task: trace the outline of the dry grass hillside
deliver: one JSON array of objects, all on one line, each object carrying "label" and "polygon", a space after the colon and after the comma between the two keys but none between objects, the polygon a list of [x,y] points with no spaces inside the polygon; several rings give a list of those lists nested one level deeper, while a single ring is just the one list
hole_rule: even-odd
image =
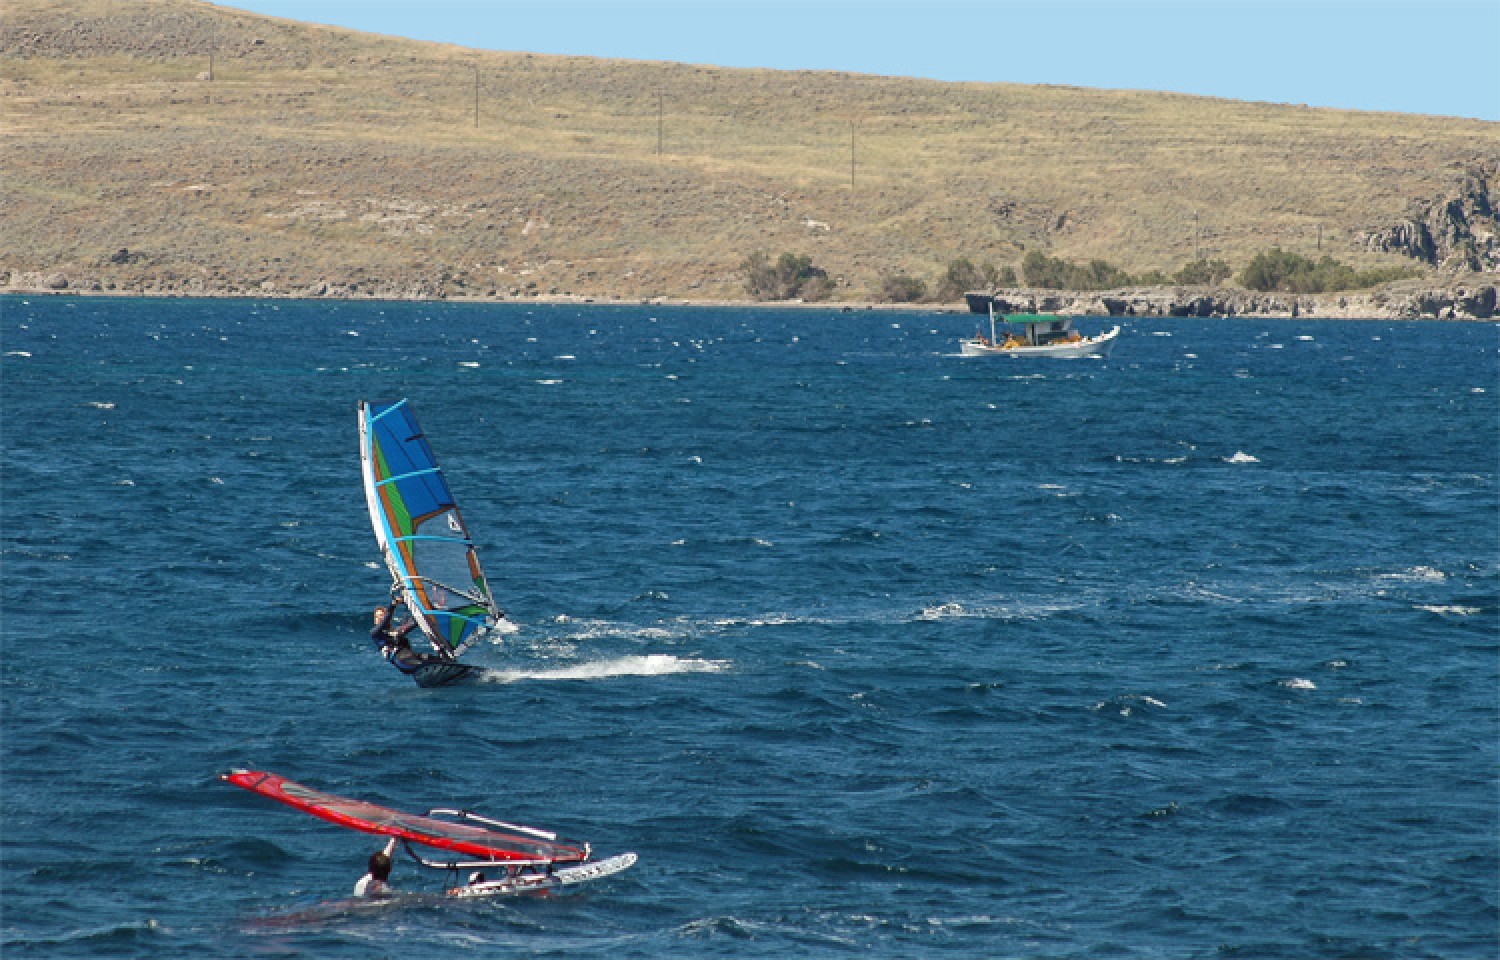
[{"label": "dry grass hillside", "polygon": [[1248,103],[1178,95],[1003,84],[959,84],[834,73],[764,71],[469,50],[273,19],[193,0],[7,0],[0,32],[4,186],[0,276],[40,272],[116,290],[447,295],[743,298],[746,254],[802,253],[838,280],[840,299],[868,299],[893,272],[935,279],[954,257],[1011,266],[1029,249],[1072,260],[1102,258],[1131,271],[1173,270],[1200,254],[1239,265],[1271,245],[1366,266],[1411,263],[1397,254],[1368,252],[1363,238],[1447,194],[1469,169],[1500,160],[1500,126],[1481,121]]}]

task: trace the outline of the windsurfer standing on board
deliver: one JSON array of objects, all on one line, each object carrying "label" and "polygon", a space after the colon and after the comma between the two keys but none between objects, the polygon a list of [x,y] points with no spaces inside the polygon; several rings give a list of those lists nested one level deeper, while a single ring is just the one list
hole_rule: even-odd
[{"label": "windsurfer standing on board", "polygon": [[355,897],[368,897],[387,896],[391,892],[388,885],[389,874],[392,868],[392,856],[398,839],[392,837],[382,852],[378,851],[370,856],[368,863],[368,871],[356,884],[354,891]]},{"label": "windsurfer standing on board", "polygon": [[372,640],[386,659],[401,672],[409,675],[425,664],[446,662],[442,658],[413,651],[407,635],[417,626],[414,619],[398,627],[394,618],[395,608],[403,603],[400,598],[394,598],[388,606],[375,608],[373,614],[374,626],[371,632]]}]

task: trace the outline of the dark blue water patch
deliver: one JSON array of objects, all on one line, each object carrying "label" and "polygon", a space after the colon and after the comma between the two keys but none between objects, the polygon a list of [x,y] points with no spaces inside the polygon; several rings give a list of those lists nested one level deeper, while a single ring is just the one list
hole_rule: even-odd
[{"label": "dark blue water patch", "polygon": [[[7,298],[0,305],[4,781],[3,942],[6,956],[436,956],[460,952],[634,956],[1490,956],[1497,917],[1494,797],[1500,568],[1495,555],[1500,368],[1493,325],[1133,320],[1109,362],[1000,364],[954,357],[962,316],[739,309]],[[411,396],[479,542],[491,583],[521,630],[469,654],[494,674],[477,687],[420,691],[379,660],[368,643],[369,609],[387,594],[360,488],[354,414],[357,400]],[[272,769],[314,786],[403,808],[468,806],[642,855],[637,868],[576,895],[473,904],[435,897],[442,879],[397,868],[407,899],[370,910],[347,899],[374,843],[218,783],[236,765]]]}]

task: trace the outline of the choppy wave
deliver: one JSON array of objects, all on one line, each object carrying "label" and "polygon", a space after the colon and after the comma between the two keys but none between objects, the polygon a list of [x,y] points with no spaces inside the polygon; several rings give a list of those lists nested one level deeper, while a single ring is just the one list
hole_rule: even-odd
[{"label": "choppy wave", "polygon": [[1379,575],[1381,579],[1395,581],[1426,582],[1441,582],[1447,579],[1447,575],[1440,570],[1430,566],[1420,565],[1396,572]]},{"label": "choppy wave", "polygon": [[1167,704],[1159,698],[1144,694],[1126,694],[1112,697],[1095,704],[1093,708],[1097,712],[1113,713],[1125,717],[1129,717],[1143,709],[1158,711],[1167,709]]},{"label": "choppy wave", "polygon": [[508,683],[530,680],[548,681],[567,680],[595,680],[622,677],[654,677],[693,673],[716,673],[730,669],[731,665],[729,661],[677,657],[666,653],[622,657],[542,669],[488,669],[484,678],[485,682]]},{"label": "choppy wave", "polygon": [[1481,615],[1484,611],[1482,607],[1459,605],[1419,604],[1414,607],[1416,609],[1444,616],[1464,617]]},{"label": "choppy wave", "polygon": [[[53,299],[0,312],[6,357],[4,465],[5,826],[3,951],[8,958],[399,955],[409,960],[478,955],[904,957],[1151,955],[1490,957],[1497,908],[1494,814],[1495,418],[1494,326],[1155,319],[1089,370],[1006,362],[1004,370],[949,359],[958,317],[622,306]],[[387,590],[359,486],[353,398],[410,395],[478,539],[496,596],[519,627],[472,652],[494,685],[426,691],[397,675],[368,648],[369,606]],[[378,843],[213,781],[232,765],[271,769],[312,787],[412,811],[453,804],[642,856],[638,868],[573,895],[458,905],[421,897],[445,883],[402,860],[399,886],[415,895],[376,909],[340,905]],[[243,920],[292,910],[310,918],[250,931]]]}]

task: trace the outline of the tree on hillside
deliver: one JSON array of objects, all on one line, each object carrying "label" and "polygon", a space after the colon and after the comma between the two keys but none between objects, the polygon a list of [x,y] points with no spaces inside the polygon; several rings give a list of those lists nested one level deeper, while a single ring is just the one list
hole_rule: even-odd
[{"label": "tree on hillside", "polygon": [[1178,284],[1191,285],[1217,285],[1232,275],[1233,271],[1229,264],[1222,260],[1197,259],[1186,264],[1176,272],[1172,279]]},{"label": "tree on hillside", "polygon": [[1240,283],[1250,290],[1298,293],[1313,293],[1366,288],[1397,279],[1420,274],[1420,270],[1405,267],[1364,270],[1357,270],[1326,255],[1315,261],[1295,253],[1275,248],[1255,255],[1240,275]]},{"label": "tree on hillside", "polygon": [[926,283],[904,272],[885,276],[882,280],[880,291],[882,299],[895,303],[907,303],[919,301],[926,295]]},{"label": "tree on hillside", "polygon": [[1132,279],[1129,274],[1102,260],[1094,259],[1082,265],[1046,256],[1038,251],[1030,251],[1021,264],[1027,285],[1049,289],[1080,290],[1097,290],[1131,285]]},{"label": "tree on hillside", "polygon": [[1014,268],[1008,267],[998,270],[991,264],[975,265],[966,258],[960,257],[950,262],[934,293],[939,300],[958,300],[968,291],[987,290],[1003,286],[1015,286],[1016,278]]},{"label": "tree on hillside", "polygon": [[832,292],[833,284],[825,271],[813,265],[810,257],[784,253],[773,264],[766,253],[758,251],[748,255],[740,268],[746,273],[746,290],[754,299],[766,301],[795,299],[818,300],[826,298]]}]

